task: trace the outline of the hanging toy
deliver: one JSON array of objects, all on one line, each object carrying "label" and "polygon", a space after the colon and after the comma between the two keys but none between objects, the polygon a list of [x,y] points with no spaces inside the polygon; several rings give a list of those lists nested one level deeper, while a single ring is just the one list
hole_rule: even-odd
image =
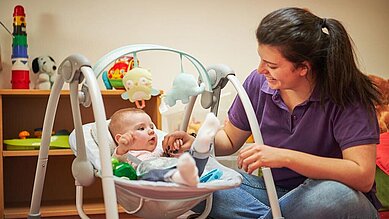
[{"label": "hanging toy", "polygon": [[132,56],[124,56],[117,59],[114,64],[108,71],[104,71],[102,77],[104,83],[107,89],[112,89],[112,88],[125,90],[122,80],[125,74],[134,67],[134,60]]},{"label": "hanging toy", "polygon": [[177,100],[181,100],[182,103],[185,104],[189,102],[189,97],[192,96],[196,96],[201,93],[205,90],[205,85],[206,84],[202,83],[198,85],[197,81],[193,75],[184,72],[182,62],[182,54],[180,54],[181,56],[181,73],[177,75],[173,82],[172,89],[168,91],[164,97],[164,101],[167,105],[171,107],[175,105]]},{"label": "hanging toy", "polygon": [[190,74],[182,72],[182,73],[178,74],[174,80],[173,83],[172,89],[168,91],[164,97],[164,100],[167,105],[171,107],[175,105],[177,100],[181,100],[183,104],[185,104],[189,102],[189,97],[191,96],[195,96],[201,93],[205,90],[205,84],[203,83],[202,82],[199,86],[194,76]]},{"label": "hanging toy", "polygon": [[[122,98],[126,100],[128,99],[132,102],[135,102],[137,108],[141,109],[145,107],[145,100],[150,100],[152,96],[158,95],[159,91],[153,88],[152,87],[152,75],[150,71],[146,69],[138,67],[137,62],[133,62],[135,63],[135,67],[126,73],[123,78],[122,81],[125,88],[126,92],[121,95]],[[136,60],[136,56],[134,53],[134,60]]]}]

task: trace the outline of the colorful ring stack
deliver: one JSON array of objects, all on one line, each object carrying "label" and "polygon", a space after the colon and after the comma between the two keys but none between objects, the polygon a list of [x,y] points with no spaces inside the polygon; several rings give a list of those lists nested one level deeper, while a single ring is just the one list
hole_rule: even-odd
[{"label": "colorful ring stack", "polygon": [[14,9],[13,18],[13,34],[12,55],[11,60],[12,58],[12,69],[11,67],[12,75],[11,83],[13,89],[29,89],[29,85],[30,81],[29,76],[28,57],[27,50],[28,44],[27,46],[27,41],[26,24],[24,8],[20,5],[16,5]]}]

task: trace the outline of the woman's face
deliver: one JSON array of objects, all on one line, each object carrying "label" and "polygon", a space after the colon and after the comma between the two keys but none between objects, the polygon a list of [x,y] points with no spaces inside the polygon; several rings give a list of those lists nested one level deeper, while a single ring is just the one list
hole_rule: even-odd
[{"label": "woman's face", "polygon": [[307,68],[303,67],[295,68],[292,62],[285,59],[276,47],[274,47],[267,45],[261,45],[261,43],[258,47],[258,53],[261,59],[260,63],[258,67],[258,72],[266,77],[269,87],[273,89],[277,89],[282,90],[291,89],[293,90],[297,88],[302,85],[302,77],[304,79],[307,72]]}]

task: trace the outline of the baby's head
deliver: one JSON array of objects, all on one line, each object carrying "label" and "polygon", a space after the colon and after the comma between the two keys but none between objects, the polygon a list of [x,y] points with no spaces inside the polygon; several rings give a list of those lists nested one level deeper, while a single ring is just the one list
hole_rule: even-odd
[{"label": "baby's head", "polygon": [[127,133],[132,135],[134,139],[134,144],[130,146],[131,150],[143,150],[152,151],[156,148],[157,142],[157,136],[154,129],[154,125],[149,115],[140,109],[134,108],[127,108],[116,111],[111,117],[111,121],[109,125],[109,129],[117,145],[121,136]]}]

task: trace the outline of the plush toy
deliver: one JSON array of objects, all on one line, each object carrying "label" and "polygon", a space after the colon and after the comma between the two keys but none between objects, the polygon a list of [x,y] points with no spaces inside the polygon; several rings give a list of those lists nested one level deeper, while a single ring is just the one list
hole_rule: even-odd
[{"label": "plush toy", "polygon": [[[125,90],[122,80],[125,74],[134,67],[134,60],[132,56],[124,56],[117,59],[112,67],[107,71],[103,72],[102,78],[105,85],[107,89],[112,89],[112,88]],[[139,64],[139,59],[137,62],[138,66]]]},{"label": "plush toy", "polygon": [[145,108],[145,100],[151,99],[151,96],[159,95],[159,91],[153,88],[152,87],[152,75],[150,71],[146,69],[138,67],[135,67],[129,71],[125,74],[122,80],[124,86],[127,91],[121,95],[123,99],[128,99],[132,102],[135,102],[137,108]]},{"label": "plush toy", "polygon": [[377,108],[378,116],[378,120],[380,128],[380,133],[389,132],[389,107],[388,105],[383,108]]},{"label": "plush toy", "polygon": [[385,79],[374,75],[369,75],[369,78],[376,84],[382,95],[383,99],[383,104],[384,105],[376,106],[376,111],[381,133],[388,132],[389,132],[389,79]]},{"label": "plush toy", "polygon": [[167,92],[164,96],[164,100],[167,105],[171,107],[175,105],[177,100],[181,100],[183,104],[185,104],[189,102],[189,97],[191,96],[195,96],[203,92],[205,88],[205,84],[203,83],[202,82],[199,86],[194,76],[190,74],[182,72],[182,73],[178,74],[174,80],[173,83],[172,89]]},{"label": "plush toy", "polygon": [[53,58],[49,56],[40,56],[36,58],[35,58],[32,63],[32,69],[35,74],[38,74],[35,86],[36,89],[45,89],[47,90],[51,88],[54,82],[55,78],[55,73],[57,69],[56,63],[55,62]]},{"label": "plush toy", "polygon": [[187,133],[193,134],[194,132],[197,136],[198,130],[199,130],[201,126],[201,122],[196,120],[193,116],[192,119],[192,120],[188,125]]}]

